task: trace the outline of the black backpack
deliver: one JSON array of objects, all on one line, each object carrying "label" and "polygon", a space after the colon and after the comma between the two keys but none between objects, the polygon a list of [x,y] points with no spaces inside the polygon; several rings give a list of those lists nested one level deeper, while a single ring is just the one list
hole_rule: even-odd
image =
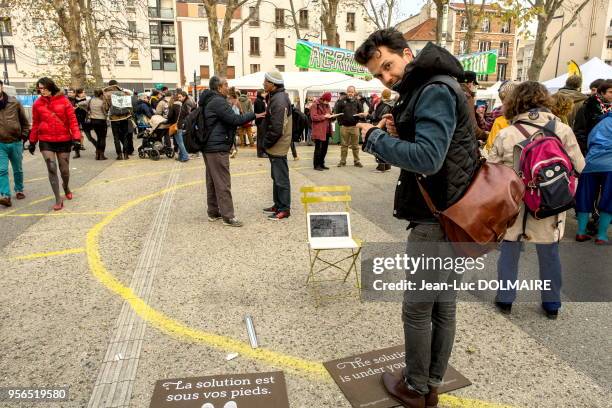
[{"label": "black backpack", "polygon": [[196,153],[202,151],[208,141],[209,133],[210,133],[205,125],[205,119],[204,110],[202,107],[194,108],[185,119],[183,123],[183,139],[186,150],[190,153]]},{"label": "black backpack", "polygon": [[304,131],[308,124],[307,118],[305,114],[300,111],[299,109],[293,108],[292,117],[292,138],[294,142],[299,142]]}]

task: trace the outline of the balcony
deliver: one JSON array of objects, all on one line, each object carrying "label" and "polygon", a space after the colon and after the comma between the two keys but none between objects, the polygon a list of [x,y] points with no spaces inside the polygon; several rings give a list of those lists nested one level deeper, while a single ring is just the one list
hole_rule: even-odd
[{"label": "balcony", "polygon": [[149,18],[156,19],[173,19],[174,17],[174,9],[170,8],[164,8],[150,7],[148,8],[149,12]]}]

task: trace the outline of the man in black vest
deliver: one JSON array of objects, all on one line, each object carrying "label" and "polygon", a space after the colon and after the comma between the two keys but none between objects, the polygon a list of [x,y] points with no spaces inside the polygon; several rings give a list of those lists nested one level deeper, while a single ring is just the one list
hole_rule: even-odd
[{"label": "man in black vest", "polygon": [[[458,201],[466,190],[478,166],[478,147],[465,97],[455,78],[463,74],[462,66],[447,50],[430,43],[415,57],[401,33],[393,28],[373,32],[355,53],[355,60],[365,67],[387,87],[399,93],[400,97],[392,112],[376,126],[365,123],[358,125],[365,136],[363,150],[401,169],[395,197],[394,216],[409,221],[407,256],[419,257],[424,244],[416,254],[418,243],[430,242],[427,247],[436,247],[436,242],[445,242],[445,237],[438,221],[426,205],[419,186],[419,181],[438,209],[443,210]],[[443,379],[453,346],[456,327],[456,295],[428,292],[425,301],[414,301],[418,296],[412,291],[405,291],[402,314],[406,346],[406,364],[403,381],[388,373],[383,374],[383,382],[388,392],[405,406],[411,408],[436,407],[438,400],[437,390]],[[446,283],[460,280],[460,276],[451,270],[428,271],[424,278]]]}]

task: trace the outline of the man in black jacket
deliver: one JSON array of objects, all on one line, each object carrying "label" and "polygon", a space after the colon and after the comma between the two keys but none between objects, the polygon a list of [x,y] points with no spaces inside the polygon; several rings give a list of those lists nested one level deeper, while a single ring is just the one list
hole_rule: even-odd
[{"label": "man in black jacket", "polygon": [[273,205],[262,210],[266,213],[270,213],[269,220],[281,220],[289,217],[291,198],[289,172],[287,160],[287,153],[292,143],[292,109],[290,99],[285,91],[283,78],[281,73],[277,71],[265,73],[264,88],[267,94],[267,109],[261,127],[263,131],[263,146],[269,158],[271,166],[271,176],[273,180]]},{"label": "man in black jacket", "polygon": [[[261,126],[263,119],[256,119],[257,135],[256,141],[257,153],[257,157],[262,158],[267,157],[263,147],[263,130]],[[265,90],[261,89],[257,91],[257,95],[254,104],[254,110],[255,114],[265,113],[266,109],[266,105],[264,97]]]},{"label": "man in black jacket", "polygon": [[206,170],[206,178],[208,214],[208,219],[211,223],[222,218],[225,226],[239,227],[244,224],[235,217],[231,189],[231,179],[229,165],[229,152],[233,144],[236,128],[265,114],[256,115],[252,113],[241,115],[234,113],[227,99],[229,88],[226,78],[214,76],[209,80],[209,89],[203,92],[199,100],[199,105],[204,111],[208,139],[203,149],[203,153]]},{"label": "man in black jacket", "polygon": [[[365,136],[363,150],[401,169],[395,195],[394,216],[410,222],[407,249],[408,257],[419,258],[426,247],[428,256],[443,257],[447,254],[444,233],[437,219],[427,205],[419,186],[419,182],[441,212],[459,200],[468,188],[478,166],[478,147],[465,95],[455,79],[463,74],[462,65],[448,51],[429,42],[415,58],[401,32],[394,29],[386,29],[373,32],[355,53],[355,60],[364,66],[387,87],[401,94],[392,114],[376,126],[364,123],[359,125]],[[442,382],[453,347],[456,325],[456,298],[455,293],[414,291],[406,290],[402,310],[406,350],[406,366],[402,380],[388,373],[383,374],[383,383],[388,392],[406,407],[413,408],[435,407],[438,402],[437,391]],[[460,274],[443,269],[406,272],[418,279],[451,285],[460,280]]]},{"label": "man in black jacket", "polygon": [[357,167],[363,167],[359,159],[359,131],[356,126],[360,118],[366,118],[363,108],[363,103],[357,99],[355,87],[349,86],[347,90],[347,97],[339,100],[334,107],[334,114],[343,114],[338,117],[338,122],[341,127],[340,133],[341,135],[341,158],[338,167],[342,167],[346,165],[346,161],[349,145],[353,153],[354,165]]}]

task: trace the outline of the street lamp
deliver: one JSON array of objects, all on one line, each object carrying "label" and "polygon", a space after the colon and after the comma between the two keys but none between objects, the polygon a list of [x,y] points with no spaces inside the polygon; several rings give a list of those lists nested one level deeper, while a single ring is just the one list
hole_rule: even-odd
[{"label": "street lamp", "polygon": [[[562,31],[559,40],[558,51],[556,64],[555,69],[555,77],[557,77],[559,64],[561,46],[562,42],[562,37],[563,33]],[[557,16],[553,17],[553,19],[557,19],[561,18],[562,20],[561,26],[561,30],[563,30],[564,24],[564,12],[561,16]]]}]

